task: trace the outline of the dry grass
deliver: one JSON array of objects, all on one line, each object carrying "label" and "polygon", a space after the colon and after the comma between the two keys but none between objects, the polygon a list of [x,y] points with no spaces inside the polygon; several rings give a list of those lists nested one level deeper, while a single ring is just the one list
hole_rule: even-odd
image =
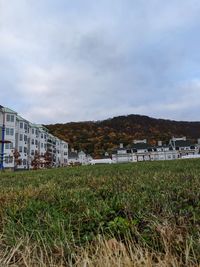
[{"label": "dry grass", "polygon": [[165,251],[162,253],[155,252],[148,248],[140,247],[136,244],[133,244],[129,239],[124,242],[125,243],[118,241],[114,238],[107,240],[100,236],[98,236],[97,240],[85,247],[74,247],[73,249],[74,253],[66,255],[65,251],[65,247],[63,244],[59,247],[55,247],[53,250],[44,244],[40,246],[36,245],[34,246],[29,239],[20,241],[14,248],[9,249],[1,245],[0,256],[0,266],[3,267],[59,267],[72,267],[70,266],[79,267],[118,267],[196,267],[200,266],[194,256],[190,259],[189,254],[193,249],[191,244],[185,243],[185,253],[184,258],[174,255],[168,238],[167,239],[164,233],[163,237],[165,245]]}]

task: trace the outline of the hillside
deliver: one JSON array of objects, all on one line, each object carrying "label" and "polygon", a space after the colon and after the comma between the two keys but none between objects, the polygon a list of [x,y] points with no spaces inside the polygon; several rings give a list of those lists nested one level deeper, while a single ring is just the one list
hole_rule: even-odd
[{"label": "hillside", "polygon": [[154,144],[157,140],[168,141],[173,136],[186,136],[190,139],[196,139],[200,137],[200,122],[188,122],[157,119],[146,116],[136,115],[129,115],[127,116],[120,116],[101,121],[72,122],[64,124],[45,125],[51,133],[68,142],[69,142],[70,146],[78,150],[82,149],[95,156],[103,155],[106,151],[111,152],[121,141],[124,145],[128,145],[132,143],[134,139],[140,139],[147,138],[149,143]]}]

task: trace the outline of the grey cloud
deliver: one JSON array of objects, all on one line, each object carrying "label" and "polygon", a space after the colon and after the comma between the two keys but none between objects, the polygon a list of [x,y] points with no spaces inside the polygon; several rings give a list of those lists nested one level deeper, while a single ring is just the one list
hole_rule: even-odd
[{"label": "grey cloud", "polygon": [[132,113],[140,113],[160,117],[167,117],[175,119],[196,119],[200,114],[197,107],[199,102],[198,98],[199,83],[193,81],[199,81],[199,54],[200,37],[198,33],[200,24],[199,14],[200,2],[195,0],[181,2],[177,0],[164,1],[152,0],[148,1],[112,0],[96,2],[90,0],[73,2],[64,0],[54,1],[41,0],[40,2],[20,0],[10,5],[6,0],[0,0],[0,6],[2,11],[0,15],[0,70],[1,74],[0,85],[0,91],[1,103],[17,110],[28,119],[43,123],[72,121],[73,120],[102,119],[116,115]]}]

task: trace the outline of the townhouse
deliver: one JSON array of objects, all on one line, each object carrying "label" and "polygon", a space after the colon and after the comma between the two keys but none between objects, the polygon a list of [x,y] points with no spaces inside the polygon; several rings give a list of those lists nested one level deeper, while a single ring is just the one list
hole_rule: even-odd
[{"label": "townhouse", "polygon": [[68,163],[68,143],[56,137],[49,133],[48,129],[42,125],[32,123],[26,120],[20,116],[14,111],[6,107],[0,106],[0,168],[9,168],[11,169],[15,167],[15,159],[14,155],[15,151],[19,152],[20,156],[19,155],[20,162],[17,167],[20,169],[29,169],[33,167],[32,163],[37,154],[40,158],[41,166],[43,161],[44,163],[48,153],[50,161],[50,165],[54,167],[66,166]]},{"label": "townhouse", "polygon": [[146,161],[169,160],[173,160],[181,158],[198,157],[199,153],[200,145],[200,139],[198,139],[197,143],[192,142],[185,137],[177,138],[173,137],[169,142],[169,144],[163,144],[162,141],[158,141],[158,144],[154,146],[148,144],[146,139],[142,140],[134,140],[132,145],[128,148],[123,147],[123,144],[120,144],[119,148],[113,151],[112,155],[112,159],[114,163],[137,162],[142,161]]}]

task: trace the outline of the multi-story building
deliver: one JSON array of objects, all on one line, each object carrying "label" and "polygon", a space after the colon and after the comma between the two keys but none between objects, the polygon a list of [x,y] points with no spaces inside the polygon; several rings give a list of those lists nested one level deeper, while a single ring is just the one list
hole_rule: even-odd
[{"label": "multi-story building", "polygon": [[174,137],[170,140],[168,145],[164,144],[164,146],[160,140],[157,146],[153,146],[147,143],[147,139],[141,140],[134,140],[133,144],[132,144],[131,148],[127,148],[123,147],[123,144],[120,144],[120,147],[113,152],[112,157],[113,162],[117,163],[130,162],[146,161],[167,160],[173,160],[186,157],[187,156],[199,156],[200,140],[195,144],[185,138],[187,137],[177,138]]},{"label": "multi-story building", "polygon": [[14,154],[16,151],[20,154],[19,158],[19,162],[17,167],[20,169],[28,169],[33,167],[32,163],[37,154],[41,158],[41,162],[45,160],[46,153],[50,154],[49,159],[51,159],[51,166],[57,167],[62,166],[66,166],[68,163],[68,143],[56,137],[49,133],[48,129],[42,125],[35,124],[31,123],[20,116],[14,111],[10,109],[0,106],[0,168],[15,168],[15,161]]},{"label": "multi-story building", "polygon": [[8,168],[12,168],[14,165],[13,150],[15,147],[16,143],[15,139],[16,129],[15,124],[16,126],[16,121],[17,113],[11,109],[0,106],[0,138],[1,142],[0,147],[1,148],[0,167],[2,167],[4,162]]}]

